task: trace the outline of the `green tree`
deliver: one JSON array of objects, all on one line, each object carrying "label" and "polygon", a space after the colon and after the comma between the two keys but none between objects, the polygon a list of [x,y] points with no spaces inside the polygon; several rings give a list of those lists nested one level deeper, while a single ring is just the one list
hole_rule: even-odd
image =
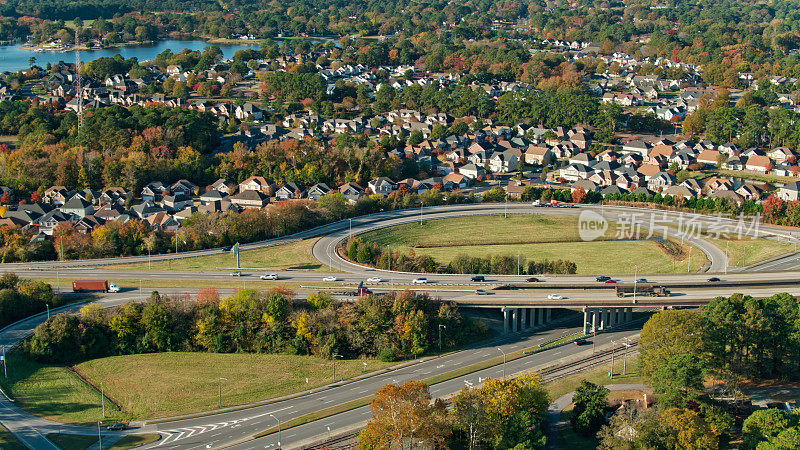
[{"label": "green tree", "polygon": [[607,396],[609,391],[604,387],[585,380],[576,389],[573,399],[574,407],[571,418],[571,423],[574,430],[584,436],[590,436],[595,435],[605,421],[605,409],[607,405]]}]

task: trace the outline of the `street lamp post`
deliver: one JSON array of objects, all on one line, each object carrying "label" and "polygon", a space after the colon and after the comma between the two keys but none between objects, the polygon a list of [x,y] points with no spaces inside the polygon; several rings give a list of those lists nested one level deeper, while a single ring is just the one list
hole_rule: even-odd
[{"label": "street lamp post", "polygon": [[5,378],[7,378],[7,362],[6,358],[5,345],[3,347],[3,352],[2,357],[3,361],[4,377]]},{"label": "street lamp post", "polygon": [[219,377],[221,378],[218,378],[218,391],[219,407],[221,410],[221,385],[222,381],[228,381],[228,379],[223,377]]},{"label": "street lamp post", "polygon": [[394,289],[393,280],[391,276],[391,270],[392,254],[390,249],[390,245],[386,245],[387,249],[388,259],[388,265],[389,279],[391,286],[392,290]]},{"label": "street lamp post", "polygon": [[517,267],[517,276],[521,275],[520,274],[520,252],[518,249]]},{"label": "street lamp post", "polygon": [[281,447],[282,438],[281,427],[281,423],[273,414],[269,414],[269,416],[276,420],[278,428],[278,432],[279,436],[278,437],[277,448]]},{"label": "street lamp post", "polygon": [[338,354],[336,354],[332,356],[333,375],[333,379],[335,383],[336,379],[335,366],[335,361],[337,357],[339,358],[343,358],[343,356]]},{"label": "street lamp post", "polygon": [[102,450],[102,444],[101,427],[102,421],[98,421],[98,439],[99,449]]},{"label": "street lamp post", "polygon": [[349,220],[349,240],[352,240],[352,218],[351,218],[347,220]]},{"label": "street lamp post", "polygon": [[636,299],[638,275],[638,265],[635,265],[634,284],[633,297],[633,301],[634,305],[636,303]]},{"label": "street lamp post", "polygon": [[104,392],[103,383],[101,382],[100,381],[101,399],[101,403],[102,417],[104,420],[106,416],[105,416],[104,397]]},{"label": "street lamp post", "polygon": [[442,324],[439,324],[439,347],[440,353],[442,350],[442,328],[445,328],[446,330],[446,326]]},{"label": "street lamp post", "polygon": [[50,318],[49,304],[46,304],[47,316],[47,320],[51,319]]},{"label": "street lamp post", "polygon": [[502,368],[503,378],[504,380],[506,376],[505,368],[506,362],[506,354],[499,346],[498,349],[502,354],[503,356],[503,364]]}]

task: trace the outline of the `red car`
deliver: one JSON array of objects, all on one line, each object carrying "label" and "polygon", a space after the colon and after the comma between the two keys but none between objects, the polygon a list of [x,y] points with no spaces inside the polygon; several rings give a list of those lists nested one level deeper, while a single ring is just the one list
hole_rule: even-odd
[{"label": "red car", "polygon": [[539,282],[541,281],[537,278],[535,277],[531,277],[526,279],[527,282]]},{"label": "red car", "polygon": [[612,279],[608,279],[610,280],[606,280],[605,279],[604,284],[613,284],[617,283],[617,281]]}]

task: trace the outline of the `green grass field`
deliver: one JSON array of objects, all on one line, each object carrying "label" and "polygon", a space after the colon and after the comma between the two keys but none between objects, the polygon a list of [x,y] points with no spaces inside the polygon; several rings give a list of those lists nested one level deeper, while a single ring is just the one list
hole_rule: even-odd
[{"label": "green grass field", "polygon": [[[373,241],[382,246],[403,243],[413,244],[417,247],[444,246],[469,246],[474,245],[554,242],[569,242],[581,240],[578,231],[578,218],[572,216],[524,215],[509,215],[506,219],[501,215],[490,215],[471,217],[461,217],[424,221],[420,224],[415,222],[377,230],[360,235],[366,240]],[[610,223],[605,236],[612,237],[616,232],[615,223]]]},{"label": "green grass field", "polygon": [[[218,408],[218,377],[228,378],[222,384],[222,406],[238,405],[273,398],[333,382],[332,362],[318,357],[285,355],[249,354],[179,353],[158,353],[109,357],[87,361],[76,366],[76,370],[96,384],[103,381],[106,394],[117,401],[132,416],[138,418],[152,418],[178,415]],[[372,371],[392,365],[374,360],[338,360],[336,364],[336,377],[350,378],[361,374],[365,371]]]},{"label": "green grass field", "polygon": [[[191,413],[218,408],[218,377],[227,378],[222,387],[222,406],[233,406],[277,397],[330,383],[333,379],[331,360],[308,356],[249,354],[180,353],[158,353],[107,357],[84,362],[76,366],[75,370],[98,386],[102,380],[107,399],[112,399],[120,404],[124,412],[117,410],[110,400],[106,402],[106,423],[136,419],[147,419]],[[65,367],[38,364],[15,353],[9,355],[9,380],[2,383],[4,390],[12,396],[19,406],[33,413],[59,422],[89,424],[101,419],[100,397],[98,392]],[[338,360],[336,364],[336,377],[345,379],[392,365],[375,360]]]},{"label": "green grass field", "polygon": [[[14,399],[17,405],[34,414],[57,421],[73,423],[92,423],[102,419],[100,403],[100,394],[94,389],[65,367],[61,366],[40,364],[23,357],[18,352],[8,353],[8,379],[0,379],[4,391]],[[112,405],[106,403],[106,420],[121,421],[128,420],[129,416],[116,410]]]},{"label": "green grass field", "polygon": [[[318,239],[308,239],[283,245],[243,251],[240,252],[240,267],[247,268],[254,268],[268,270],[301,269],[314,271],[327,272],[332,271],[328,266],[320,263],[312,254],[312,248]],[[231,253],[220,253],[213,255],[170,261],[156,261],[151,263],[151,270],[201,271],[235,267],[235,259]],[[112,266],[116,269],[143,270],[148,270],[148,263],[136,263]]]},{"label": "green grass field", "polygon": [[[91,436],[51,433],[46,435],[47,439],[54,443],[58,447],[63,450],[84,450],[97,443],[99,439],[95,436]],[[110,439],[104,438],[103,443],[103,448],[107,448],[110,450],[125,450],[145,445],[156,441],[161,437],[157,434],[144,434],[140,435],[127,435],[109,445]]]},{"label": "green grass field", "polygon": [[703,238],[714,244],[723,251],[727,249],[730,267],[741,267],[763,261],[791,252],[795,251],[795,246],[791,243],[762,238],[754,239],[745,238],[740,240],[733,237],[719,239],[706,236]]},{"label": "green grass field", "polygon": [[[578,218],[569,216],[513,215],[506,218],[499,216],[486,216],[463,218],[453,218],[406,224],[365,233],[362,237],[381,246],[391,244],[393,250],[407,253],[412,247],[417,254],[431,255],[438,263],[446,264],[459,254],[472,256],[501,255],[516,255],[519,251],[526,260],[563,259],[574,261],[578,265],[577,274],[612,273],[633,273],[638,268],[639,273],[655,273],[686,272],[690,261],[688,255],[677,260],[665,253],[656,241],[582,241],[578,234]],[[708,262],[704,254],[693,248],[691,258],[691,271],[695,271]],[[610,223],[605,238],[613,238],[616,233],[615,223]]]},{"label": "green grass field", "polygon": [[18,440],[4,427],[0,426],[0,449],[7,450],[24,450],[28,447],[25,446]]}]

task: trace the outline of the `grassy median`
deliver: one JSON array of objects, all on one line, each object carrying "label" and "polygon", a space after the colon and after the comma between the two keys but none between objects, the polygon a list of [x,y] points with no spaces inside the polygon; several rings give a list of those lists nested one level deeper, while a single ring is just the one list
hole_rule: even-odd
[{"label": "grassy median", "polygon": [[[319,238],[298,241],[286,244],[250,250],[244,250],[240,252],[240,267],[268,270],[284,270],[289,269],[330,272],[330,267],[319,262],[312,254],[312,248]],[[233,254],[228,252],[211,255],[167,261],[155,261],[150,264],[150,269],[161,271],[167,270],[184,271],[212,271],[221,268],[228,268],[235,267],[235,260]],[[111,266],[115,269],[148,270],[148,262]]]}]

